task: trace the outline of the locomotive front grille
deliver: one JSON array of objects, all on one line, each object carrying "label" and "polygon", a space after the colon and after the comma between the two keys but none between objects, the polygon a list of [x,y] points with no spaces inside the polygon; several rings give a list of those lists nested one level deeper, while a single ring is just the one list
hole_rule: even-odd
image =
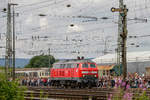
[{"label": "locomotive front grille", "polygon": [[97,71],[82,71],[82,74],[97,74]]},{"label": "locomotive front grille", "polygon": [[82,82],[86,83],[90,82],[93,83],[97,82],[97,78],[96,75],[83,75],[82,79],[81,77]]}]

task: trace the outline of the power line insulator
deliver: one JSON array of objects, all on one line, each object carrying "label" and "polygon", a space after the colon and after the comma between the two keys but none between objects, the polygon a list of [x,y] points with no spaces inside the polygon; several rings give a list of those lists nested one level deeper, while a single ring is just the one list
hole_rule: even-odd
[{"label": "power line insulator", "polygon": [[68,8],[72,6],[70,5],[69,3],[67,6]]},{"label": "power line insulator", "polygon": [[103,17],[100,19],[108,19],[108,17]]},{"label": "power line insulator", "polygon": [[39,16],[43,17],[47,15],[44,14],[39,14]]},{"label": "power line insulator", "polygon": [[135,45],[135,43],[131,43],[131,45]]},{"label": "power line insulator", "polygon": [[6,12],[8,10],[5,8],[4,7],[3,12]]},{"label": "power line insulator", "polygon": [[136,45],[136,47],[141,47],[138,45]]},{"label": "power line insulator", "polygon": [[74,24],[69,25],[72,27],[74,27]]}]

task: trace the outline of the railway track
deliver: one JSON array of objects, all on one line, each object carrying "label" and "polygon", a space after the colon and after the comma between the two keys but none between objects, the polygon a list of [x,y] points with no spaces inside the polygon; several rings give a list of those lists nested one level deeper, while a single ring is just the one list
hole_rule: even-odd
[{"label": "railway track", "polygon": [[[60,88],[44,87],[28,87],[28,91],[23,92],[25,93],[25,99],[28,100],[41,100],[41,98],[45,100],[52,100],[49,98],[54,98],[59,99],[57,98],[61,99],[60,98],[72,100],[107,100],[107,99],[110,94],[114,95],[116,94],[120,94],[120,91],[116,90],[118,89],[106,88],[100,88],[84,89],[68,89]],[[136,93],[135,91],[138,91],[135,89],[131,89],[130,92],[134,94],[133,95],[139,95],[140,92],[137,94]],[[150,97],[150,90],[148,90],[146,91],[148,96]],[[134,97],[133,99],[135,99]]]},{"label": "railway track", "polygon": [[95,88],[91,89],[65,89],[61,88],[57,89],[59,88],[42,87],[38,88],[40,87],[28,87],[28,91],[25,91],[25,97],[27,97],[26,99],[28,100],[32,99],[31,98],[27,98],[30,97],[34,98],[35,96],[36,98],[35,100],[37,100],[37,98],[38,97],[42,96],[40,97],[45,98],[67,98],[75,100],[79,99],[82,100],[90,100],[88,99],[94,100],[92,99],[99,100],[103,100],[107,99],[108,95],[111,90],[112,89],[95,89],[97,88],[93,89]]}]

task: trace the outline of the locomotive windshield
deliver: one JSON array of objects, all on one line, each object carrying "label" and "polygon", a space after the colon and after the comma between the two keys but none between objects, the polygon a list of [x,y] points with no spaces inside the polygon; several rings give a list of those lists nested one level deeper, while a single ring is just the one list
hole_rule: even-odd
[{"label": "locomotive windshield", "polygon": [[92,68],[96,68],[95,64],[90,64],[91,69]]},{"label": "locomotive windshield", "polygon": [[88,68],[88,63],[84,63],[83,65],[82,63],[82,68]]}]

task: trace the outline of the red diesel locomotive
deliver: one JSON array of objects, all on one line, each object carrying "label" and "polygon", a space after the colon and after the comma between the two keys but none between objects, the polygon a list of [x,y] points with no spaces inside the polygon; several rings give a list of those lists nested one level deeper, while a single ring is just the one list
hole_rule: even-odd
[{"label": "red diesel locomotive", "polygon": [[69,87],[67,86],[76,87],[89,87],[96,86],[96,84],[98,80],[98,70],[96,66],[96,63],[92,62],[94,61],[88,60],[80,59],[82,60],[72,60],[60,61],[58,62],[53,64],[53,68],[50,69],[50,74],[51,72],[50,77],[51,85],[54,86],[60,86]]}]

